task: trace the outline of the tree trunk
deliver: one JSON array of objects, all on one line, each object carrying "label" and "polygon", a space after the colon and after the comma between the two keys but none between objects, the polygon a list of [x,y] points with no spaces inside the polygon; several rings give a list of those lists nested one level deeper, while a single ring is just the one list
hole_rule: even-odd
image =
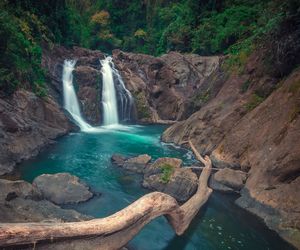
[{"label": "tree trunk", "polygon": [[108,250],[119,249],[127,243],[149,222],[159,216],[165,215],[173,228],[177,235],[181,235],[188,227],[191,221],[206,202],[213,191],[207,185],[209,177],[211,173],[212,165],[210,159],[206,156],[204,160],[197,151],[191,141],[189,141],[191,147],[194,152],[197,159],[204,163],[205,165],[200,176],[197,191],[187,202],[180,206],[174,198],[166,194],[158,192],[153,192],[142,197],[124,209],[108,217],[99,219],[95,219],[88,221],[65,223],[0,223],[0,246],[29,246],[35,248],[41,249],[45,248],[50,249],[103,249]]}]

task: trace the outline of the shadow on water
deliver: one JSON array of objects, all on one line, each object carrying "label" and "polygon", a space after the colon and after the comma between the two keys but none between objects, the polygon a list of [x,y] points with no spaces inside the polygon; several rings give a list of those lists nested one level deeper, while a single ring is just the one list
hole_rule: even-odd
[{"label": "shadow on water", "polygon": [[190,241],[189,236],[196,232],[197,229],[199,225],[202,221],[208,205],[207,204],[201,208],[196,217],[191,223],[190,225],[184,234],[180,236],[176,236],[176,235],[168,242],[168,246],[162,249],[165,250],[184,249],[185,249],[189,242]]}]

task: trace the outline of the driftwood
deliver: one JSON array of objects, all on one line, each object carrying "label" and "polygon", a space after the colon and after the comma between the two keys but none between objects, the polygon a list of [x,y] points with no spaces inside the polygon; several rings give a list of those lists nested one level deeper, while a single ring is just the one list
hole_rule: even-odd
[{"label": "driftwood", "polygon": [[177,235],[183,234],[201,207],[205,204],[213,190],[206,186],[211,173],[212,165],[208,156],[202,158],[190,140],[189,142],[191,147],[195,154],[196,158],[202,162],[205,166],[199,178],[199,182],[197,191],[187,202],[180,206],[174,198],[166,194],[158,192],[153,192],[142,197],[124,209],[108,217],[99,219],[95,219],[87,221],[66,223],[53,223],[49,222],[29,223],[0,223],[0,246],[4,247],[8,246],[22,246],[26,245],[34,248],[41,249],[45,247],[49,249],[109,249],[107,250],[119,249],[127,243],[149,222],[159,216],[165,215]]}]

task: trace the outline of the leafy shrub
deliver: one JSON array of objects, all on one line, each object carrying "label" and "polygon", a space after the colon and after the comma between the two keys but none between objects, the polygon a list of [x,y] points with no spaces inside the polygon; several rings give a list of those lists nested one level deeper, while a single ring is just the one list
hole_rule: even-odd
[{"label": "leafy shrub", "polygon": [[146,98],[143,93],[144,92],[140,92],[138,93],[133,93],[135,102],[136,102],[137,114],[138,118],[141,119],[146,118],[146,119],[151,117],[151,115],[148,105],[147,107],[147,102]]},{"label": "leafy shrub", "polygon": [[104,10],[100,10],[102,11],[96,13],[91,17],[91,21],[94,23],[99,25],[103,27],[107,26],[109,24],[110,14],[106,11]]},{"label": "leafy shrub", "polygon": [[169,182],[174,171],[174,167],[168,164],[164,164],[160,166],[161,171],[162,169],[162,174],[160,180],[163,182],[161,183],[167,184]]},{"label": "leafy shrub", "polygon": [[250,99],[250,100],[245,106],[246,110],[249,111],[253,110],[254,109],[260,104],[264,101],[264,98],[256,94],[253,94]]},{"label": "leafy shrub", "polygon": [[240,39],[245,36],[249,36],[249,33],[252,33],[255,27],[260,5],[241,5],[239,6],[233,6],[220,13],[215,12],[210,16],[203,19],[196,32],[192,42],[193,51],[199,53],[210,54],[221,53],[225,51],[232,45]]},{"label": "leafy shrub", "polygon": [[26,87],[28,84],[33,91],[39,89],[38,93],[41,93],[41,89],[44,88],[44,73],[40,66],[41,60],[41,48],[35,41],[33,31],[26,20],[18,18],[5,11],[0,11],[0,52],[1,56],[0,61],[0,70],[1,74],[0,81],[0,90],[4,91],[5,93],[10,94],[18,87]]}]

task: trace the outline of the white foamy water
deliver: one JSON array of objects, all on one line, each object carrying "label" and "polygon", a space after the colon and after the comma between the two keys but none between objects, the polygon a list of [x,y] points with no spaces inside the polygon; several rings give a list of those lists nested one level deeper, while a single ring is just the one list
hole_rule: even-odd
[{"label": "white foamy water", "polygon": [[65,60],[64,62],[62,79],[63,85],[64,103],[64,107],[71,115],[79,127],[80,127],[81,131],[86,131],[92,128],[92,126],[87,123],[82,116],[80,110],[79,105],[73,84],[73,72],[76,62],[75,60]]}]

